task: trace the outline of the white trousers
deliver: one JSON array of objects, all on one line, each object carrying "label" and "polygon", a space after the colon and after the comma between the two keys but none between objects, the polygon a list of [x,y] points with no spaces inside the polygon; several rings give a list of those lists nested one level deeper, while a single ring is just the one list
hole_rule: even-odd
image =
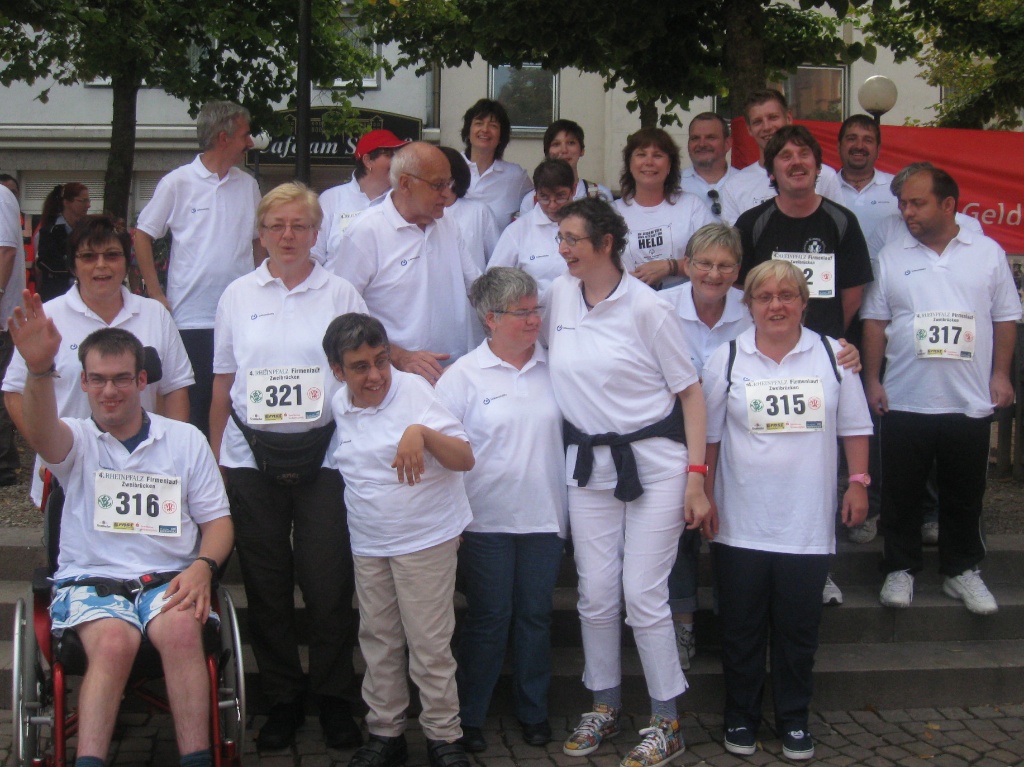
[{"label": "white trousers", "polygon": [[609,689],[621,685],[621,613],[624,600],[628,624],[633,630],[650,696],[657,700],[671,700],[683,692],[688,686],[680,666],[668,598],[668,577],[676,556],[679,538],[684,528],[683,503],[686,474],[646,484],[641,498],[627,504],[614,498],[614,489],[598,490],[569,486],[569,514],[579,580],[579,609],[585,658],[584,683],[589,690]]}]

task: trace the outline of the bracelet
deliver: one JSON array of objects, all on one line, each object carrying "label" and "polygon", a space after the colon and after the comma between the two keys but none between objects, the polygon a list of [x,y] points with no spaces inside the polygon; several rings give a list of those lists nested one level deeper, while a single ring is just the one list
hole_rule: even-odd
[{"label": "bracelet", "polygon": [[61,377],[57,371],[57,367],[54,361],[47,370],[41,373],[36,373],[30,370],[26,370],[28,377],[32,379],[57,378]]},{"label": "bracelet", "polygon": [[687,469],[687,473],[698,473],[707,476],[709,472],[709,467],[706,463],[702,465],[689,465]]},{"label": "bracelet", "polygon": [[671,259],[666,259],[669,265],[669,272],[667,276],[672,277],[678,274],[679,267],[678,260],[669,258]]},{"label": "bracelet", "polygon": [[219,565],[215,559],[208,557],[203,556],[199,556],[195,560],[195,562],[201,561],[206,563],[210,568],[213,575],[217,574],[219,569]]}]

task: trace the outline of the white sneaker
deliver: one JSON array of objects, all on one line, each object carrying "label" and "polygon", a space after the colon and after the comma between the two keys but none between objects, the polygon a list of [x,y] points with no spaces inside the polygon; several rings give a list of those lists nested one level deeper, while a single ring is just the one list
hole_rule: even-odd
[{"label": "white sneaker", "polygon": [[993,614],[998,611],[998,606],[993,596],[984,583],[980,575],[980,570],[965,570],[961,575],[946,578],[943,584],[943,592],[951,598],[962,600],[966,608],[973,613],[984,615]]},{"label": "white sneaker", "polygon": [[887,575],[880,593],[880,601],[884,606],[896,608],[908,608],[912,603],[914,578],[907,570],[892,571]]},{"label": "white sneaker", "polygon": [[848,534],[848,541],[859,544],[865,544],[870,542],[876,538],[878,525],[878,516],[864,520],[866,521],[849,529]]},{"label": "white sneaker", "polygon": [[938,521],[930,521],[923,523],[921,530],[922,544],[932,546],[938,545],[939,539],[939,525]]},{"label": "white sneaker", "polygon": [[691,665],[691,659],[695,656],[696,652],[695,638],[694,631],[685,627],[684,624],[678,621],[674,621],[677,648],[682,670],[689,670]]},{"label": "white sneaker", "polygon": [[829,574],[824,585],[822,599],[823,605],[829,606],[832,605],[841,605],[843,602],[843,595],[840,589]]}]

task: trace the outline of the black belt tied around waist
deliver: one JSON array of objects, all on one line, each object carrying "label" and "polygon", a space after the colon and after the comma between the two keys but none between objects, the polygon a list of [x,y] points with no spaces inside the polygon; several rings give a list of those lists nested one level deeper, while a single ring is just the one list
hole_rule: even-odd
[{"label": "black belt tied around waist", "polygon": [[586,487],[593,470],[595,446],[609,446],[616,471],[617,481],[613,497],[624,502],[635,501],[644,493],[631,443],[655,437],[662,437],[686,445],[681,399],[674,397],[675,403],[669,415],[659,421],[628,434],[607,433],[595,435],[586,434],[567,420],[563,420],[563,440],[565,446],[579,445],[573,476],[579,487]]},{"label": "black belt tied around waist", "polygon": [[91,577],[80,579],[70,579],[55,584],[57,588],[76,586],[89,586],[94,587],[98,596],[103,597],[114,595],[133,601],[139,594],[157,587],[169,582],[179,575],[182,571],[149,572],[136,578],[123,580],[113,578],[97,577]]}]

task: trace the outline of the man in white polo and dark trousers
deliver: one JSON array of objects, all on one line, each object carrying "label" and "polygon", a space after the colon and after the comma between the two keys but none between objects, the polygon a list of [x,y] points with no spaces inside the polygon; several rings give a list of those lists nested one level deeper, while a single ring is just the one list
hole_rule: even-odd
[{"label": "man in white polo and dark trousers", "polygon": [[[229,284],[252,270],[263,260],[264,252],[259,242],[255,214],[261,196],[255,179],[236,166],[243,161],[246,151],[252,147],[249,110],[230,102],[209,102],[203,106],[197,119],[197,134],[201,152],[190,164],[177,168],[159,181],[153,196],[139,216],[135,240],[136,259],[149,296],[162,303],[171,311],[194,370],[196,384],[190,388],[190,421],[209,438],[209,414],[213,377],[213,326],[219,298]],[[159,282],[153,256],[153,241],[171,232],[172,239],[165,294]]]},{"label": "man in white polo and dark trousers", "polygon": [[[862,305],[865,386],[869,404],[881,417],[882,525],[885,537],[883,569],[887,574],[879,599],[886,607],[909,608],[913,595],[914,574],[922,568],[922,500],[929,471],[937,463],[939,506],[939,564],[945,595],[962,600],[969,611],[989,615],[999,608],[977,569],[985,554],[981,517],[990,445],[990,417],[995,407],[1009,406],[1015,397],[1009,374],[1022,308],[1003,249],[988,237],[962,229],[955,221],[959,190],[951,176],[940,168],[926,167],[907,177],[900,191],[899,204],[910,235],[890,242],[880,253],[875,281]],[[884,381],[879,379],[883,357],[886,363]]]}]

